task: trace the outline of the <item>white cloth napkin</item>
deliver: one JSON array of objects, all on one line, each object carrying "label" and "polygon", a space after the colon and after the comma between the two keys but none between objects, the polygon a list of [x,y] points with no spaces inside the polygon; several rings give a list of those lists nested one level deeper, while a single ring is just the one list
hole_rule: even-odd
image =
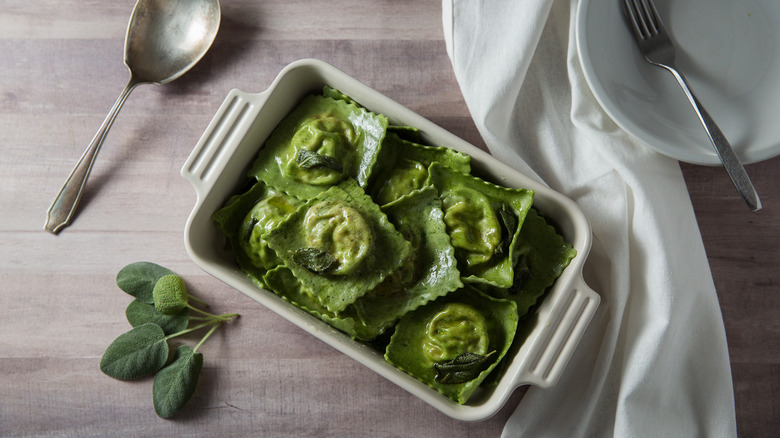
[{"label": "white cloth napkin", "polygon": [[635,141],[613,123],[593,97],[580,68],[573,26],[577,0],[443,0],[443,19],[447,49],[468,108],[491,154],[578,202],[591,222],[595,244],[586,264],[585,279],[602,297],[601,306],[558,384],[553,389],[530,388],[505,426],[504,436],[558,437],[598,436],[641,437],[719,437],[736,435],[734,398],[724,326],[712,278],[686,186],[678,163]]}]

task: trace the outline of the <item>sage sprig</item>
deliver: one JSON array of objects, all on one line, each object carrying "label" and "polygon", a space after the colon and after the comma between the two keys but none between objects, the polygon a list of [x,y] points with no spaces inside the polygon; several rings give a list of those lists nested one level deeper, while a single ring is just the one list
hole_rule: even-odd
[{"label": "sage sprig", "polygon": [[[126,318],[133,328],[115,339],[106,350],[100,362],[100,370],[107,375],[122,380],[132,380],[155,374],[153,385],[153,402],[155,411],[161,418],[169,418],[180,411],[195,391],[203,363],[203,355],[197,351],[201,346],[221,324],[239,316],[235,313],[215,315],[193,306],[189,301],[195,301],[204,306],[208,306],[188,293],[183,279],[164,267],[148,262],[138,262],[124,267],[117,276],[117,285],[125,292],[135,297],[125,311]],[[169,340],[199,330],[210,328],[194,348],[184,345],[177,347],[173,360],[169,363]]]}]

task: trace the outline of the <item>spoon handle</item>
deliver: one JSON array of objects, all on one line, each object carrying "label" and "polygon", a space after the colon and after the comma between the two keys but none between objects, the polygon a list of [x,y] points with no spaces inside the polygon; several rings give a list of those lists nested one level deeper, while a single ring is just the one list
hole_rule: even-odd
[{"label": "spoon handle", "polygon": [[140,82],[132,77],[116,101],[87,148],[70,174],[47,212],[47,218],[44,229],[56,235],[63,228],[68,225],[74,214],[84,189],[88,177],[97,155],[110,128],[120,109],[131,92]]}]

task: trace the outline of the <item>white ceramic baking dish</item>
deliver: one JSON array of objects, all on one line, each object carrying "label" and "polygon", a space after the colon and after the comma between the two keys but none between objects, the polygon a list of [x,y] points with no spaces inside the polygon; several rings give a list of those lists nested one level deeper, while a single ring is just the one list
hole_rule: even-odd
[{"label": "white ceramic baking dish", "polygon": [[[447,415],[465,421],[483,420],[495,414],[504,404],[516,388],[523,385],[550,387],[556,383],[600,302],[600,297],[583,282],[582,268],[590,249],[592,235],[588,220],[573,201],[510,168],[487,153],[459,138],[332,66],[318,60],[300,60],[285,67],[266,91],[257,94],[231,90],[182,168],[182,176],[191,182],[197,194],[196,204],[186,224],[184,240],[188,252],[197,265],[210,274],[274,311],[296,325],[395,383]],[[577,251],[577,255],[551,289],[536,312],[524,342],[508,352],[501,378],[494,387],[475,393],[466,405],[459,405],[386,362],[383,353],[353,340],[348,336],[284,301],[274,293],[258,288],[239,270],[232,254],[226,251],[224,238],[212,223],[211,216],[246,180],[246,171],[263,143],[278,123],[307,94],[321,91],[324,84],[337,88],[371,110],[386,115],[392,124],[413,126],[419,129],[425,142],[432,145],[444,145],[471,155],[473,169],[482,176],[502,185],[536,190],[534,206],[551,219]]]}]

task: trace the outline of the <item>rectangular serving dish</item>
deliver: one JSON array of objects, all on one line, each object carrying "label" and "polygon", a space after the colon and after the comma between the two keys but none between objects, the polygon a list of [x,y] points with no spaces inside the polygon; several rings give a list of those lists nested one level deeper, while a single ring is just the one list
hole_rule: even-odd
[{"label": "rectangular serving dish", "polygon": [[[184,238],[187,251],[195,263],[208,273],[262,304],[311,334],[373,370],[449,416],[466,421],[485,420],[500,410],[515,389],[523,384],[549,388],[556,383],[600,302],[600,296],[586,285],[582,277],[582,268],[591,246],[592,232],[586,217],[573,201],[510,168],[484,151],[468,143],[330,65],[319,60],[303,59],[285,67],[265,92],[249,93],[235,89],[230,92],[210,123],[181,170],[181,175],[193,185],[197,194],[196,203],[186,223]],[[577,251],[577,255],[552,287],[528,325],[516,337],[526,339],[511,348],[501,368],[502,374],[496,385],[478,392],[464,406],[454,402],[385,361],[383,353],[356,341],[322,321],[286,302],[272,292],[257,287],[239,268],[232,253],[226,251],[224,237],[213,224],[211,217],[246,180],[246,172],[265,140],[280,121],[308,94],[320,92],[324,84],[340,90],[370,110],[387,116],[392,124],[411,126],[419,129],[424,143],[451,147],[471,156],[474,173],[501,185],[535,190],[534,206],[552,221]]]}]

